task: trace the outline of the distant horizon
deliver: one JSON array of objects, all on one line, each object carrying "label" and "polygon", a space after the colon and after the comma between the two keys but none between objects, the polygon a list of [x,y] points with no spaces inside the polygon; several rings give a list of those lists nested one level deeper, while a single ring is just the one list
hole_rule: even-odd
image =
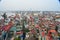
[{"label": "distant horizon", "polygon": [[60,4],[59,0],[1,0],[0,3],[0,11],[60,11]]}]

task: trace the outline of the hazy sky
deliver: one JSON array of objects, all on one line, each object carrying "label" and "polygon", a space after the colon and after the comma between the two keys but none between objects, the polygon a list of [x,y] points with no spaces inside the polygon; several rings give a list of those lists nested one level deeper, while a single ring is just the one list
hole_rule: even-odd
[{"label": "hazy sky", "polygon": [[0,11],[15,10],[28,11],[60,11],[60,4],[58,0],[2,0],[0,3]]}]

